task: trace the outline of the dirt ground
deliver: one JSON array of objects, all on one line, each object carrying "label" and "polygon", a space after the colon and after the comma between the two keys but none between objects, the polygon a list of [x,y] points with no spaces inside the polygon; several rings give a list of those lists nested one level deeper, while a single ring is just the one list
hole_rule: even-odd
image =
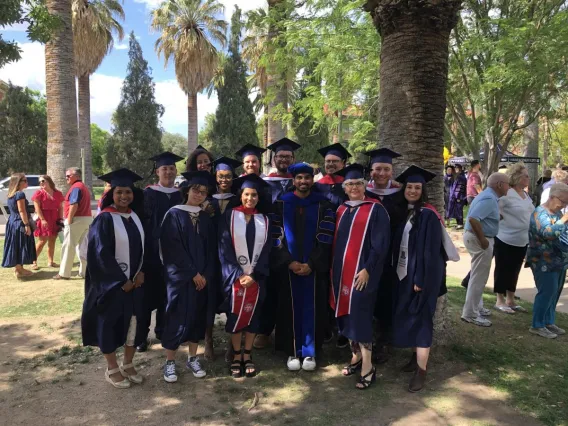
[{"label": "dirt ground", "polygon": [[337,350],[333,344],[327,344],[317,372],[286,372],[284,357],[269,350],[257,351],[254,355],[256,364],[262,370],[256,378],[234,380],[228,376],[223,357],[226,338],[221,326],[217,327],[215,338],[217,360],[206,364],[208,377],[196,380],[183,366],[187,353],[182,349],[178,355],[178,370],[183,371],[177,384],[167,384],[162,377],[163,350],[155,343],[147,353],[136,355],[135,362],[145,379],[144,383],[127,390],[114,389],[104,379],[105,362],[98,350],[79,346],[80,338],[79,322],[76,314],[44,318],[40,321],[20,318],[0,320],[0,425],[112,425],[137,423],[151,425],[276,425],[287,424],[334,425],[533,425],[539,424],[535,419],[520,414],[509,405],[508,396],[482,384],[467,368],[434,352],[430,363],[427,388],[417,394],[407,392],[408,374],[399,372],[400,366],[406,362],[409,352],[396,351],[388,363],[379,367],[377,384],[364,392],[354,389],[355,377],[341,377],[341,367],[349,358],[347,350]]}]

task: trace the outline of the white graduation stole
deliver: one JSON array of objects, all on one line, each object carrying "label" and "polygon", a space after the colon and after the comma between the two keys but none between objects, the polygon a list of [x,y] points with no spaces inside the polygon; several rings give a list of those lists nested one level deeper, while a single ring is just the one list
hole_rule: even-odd
[{"label": "white graduation stole", "polygon": [[118,264],[125,275],[127,280],[130,279],[130,273],[131,269],[130,260],[130,253],[129,240],[127,232],[121,217],[123,217],[127,219],[132,218],[141,235],[142,247],[142,255],[135,276],[141,270],[144,256],[144,231],[140,220],[136,213],[132,212],[129,214],[126,213],[110,212],[113,222],[115,241],[115,258]]},{"label": "white graduation stole", "polygon": [[178,189],[180,188],[170,187],[165,187],[161,185],[157,184],[158,185],[149,185],[148,188],[149,188],[156,191],[168,194],[170,194],[181,191]]},{"label": "white graduation stole", "polygon": [[406,224],[403,233],[400,247],[399,256],[397,264],[397,276],[401,282],[407,275],[408,259],[409,252],[408,248],[409,240],[409,234],[413,226],[411,222],[412,214]]},{"label": "white graduation stole", "polygon": [[249,258],[248,247],[246,239],[246,224],[245,213],[237,210],[233,210],[231,220],[231,233],[233,240],[237,261],[243,270],[244,274],[249,275],[252,273],[268,237],[268,226],[265,216],[261,214],[254,214],[252,220],[254,220],[256,231],[252,259]]}]

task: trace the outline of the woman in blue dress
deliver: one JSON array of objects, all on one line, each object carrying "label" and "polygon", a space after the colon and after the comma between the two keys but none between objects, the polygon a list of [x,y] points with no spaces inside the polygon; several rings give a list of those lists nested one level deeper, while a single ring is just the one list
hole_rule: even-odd
[{"label": "woman in blue dress", "polygon": [[28,185],[26,176],[22,173],[16,173],[11,176],[7,197],[7,202],[10,213],[6,226],[2,267],[7,268],[15,267],[14,276],[19,279],[33,275],[32,271],[27,270],[22,266],[32,264],[37,259],[31,219],[28,214],[28,202],[23,191]]},{"label": "woman in blue dress", "polygon": [[[107,361],[105,380],[117,388],[124,389],[129,388],[131,383],[143,383],[143,378],[136,370],[133,364],[136,347],[144,339],[143,334],[138,332],[145,323],[144,318],[143,292],[144,274],[141,270],[144,250],[144,233],[141,220],[138,215],[143,209],[143,192],[135,187],[133,183],[143,178],[127,169],[120,169],[100,177],[101,180],[111,183],[111,190],[105,194],[101,204],[101,212],[94,220],[89,230],[85,287],[85,296],[81,321],[83,344],[87,346],[98,346]],[[117,362],[116,349],[124,347],[123,365],[119,366]]]},{"label": "woman in blue dress", "polygon": [[427,203],[426,183],[435,177],[435,174],[416,166],[412,165],[395,180],[403,184],[404,209],[407,213],[406,219],[396,229],[393,241],[393,260],[397,282],[395,288],[393,328],[393,345],[397,347],[413,348],[414,352],[410,361],[402,371],[415,372],[409,384],[409,391],[414,392],[421,390],[425,382],[427,365],[433,334],[433,319],[439,295],[444,291],[445,269],[448,256],[453,260],[460,259],[455,248],[447,236],[440,216],[433,206]]},{"label": "woman in blue dress", "polygon": [[[231,377],[237,378],[242,376],[251,377],[256,376],[256,368],[252,360],[251,353],[255,336],[259,332],[261,311],[266,294],[266,282],[269,272],[269,257],[271,245],[269,218],[257,210],[261,191],[267,188],[268,184],[255,174],[249,174],[238,179],[235,184],[240,190],[239,197],[240,205],[225,213],[219,224],[219,257],[221,261],[224,295],[223,309],[227,314],[226,332],[230,333],[233,350],[233,358],[230,368]],[[245,339],[244,349],[241,355],[243,334]]]}]

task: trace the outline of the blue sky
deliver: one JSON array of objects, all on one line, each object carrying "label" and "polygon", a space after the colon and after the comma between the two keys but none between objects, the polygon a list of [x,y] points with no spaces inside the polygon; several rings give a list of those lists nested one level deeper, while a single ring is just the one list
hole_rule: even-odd
[{"label": "blue sky", "polygon": [[[143,50],[144,56],[152,70],[152,75],[156,84],[156,99],[165,106],[165,113],[162,119],[162,126],[167,131],[187,135],[187,103],[185,95],[176,83],[173,63],[168,64],[168,68],[164,69],[164,62],[158,58],[154,51],[154,43],[158,36],[150,31],[150,11],[160,4],[161,0],[124,0],[123,6],[126,17],[124,24],[125,40],[115,43],[114,49],[104,60],[100,67],[91,77],[91,121],[109,131],[111,127],[110,119],[120,99],[120,90],[126,71],[128,60],[128,35],[132,30],[136,34]],[[23,51],[22,58],[19,62],[7,65],[0,70],[0,79],[45,92],[45,61],[44,46],[38,43],[32,43],[26,38],[25,27],[17,26],[2,29],[3,38],[18,41]],[[266,0],[219,0],[225,7],[225,19],[229,21],[235,4],[245,11],[266,6]],[[215,94],[209,100],[205,94],[199,94],[198,99],[198,113],[200,128],[204,123],[205,114],[216,111],[217,101]]]}]

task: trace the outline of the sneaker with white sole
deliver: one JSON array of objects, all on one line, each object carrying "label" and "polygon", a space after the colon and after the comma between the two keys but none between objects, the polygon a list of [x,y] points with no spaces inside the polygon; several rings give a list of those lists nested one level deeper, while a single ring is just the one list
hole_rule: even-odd
[{"label": "sneaker with white sole", "polygon": [[566,333],[567,332],[563,329],[553,324],[554,325],[547,325],[546,328],[547,329],[553,333],[559,335],[565,335]]},{"label": "sneaker with white sole", "polygon": [[528,329],[530,333],[533,334],[549,339],[554,339],[558,337],[558,335],[550,330],[546,327],[538,328],[534,328],[532,327]]},{"label": "sneaker with white sole", "polygon": [[485,327],[489,327],[492,325],[491,321],[490,321],[485,318],[481,316],[480,316],[472,318],[470,317],[461,317],[462,321],[464,321],[478,326]]},{"label": "sneaker with white sole", "polygon": [[165,365],[164,366],[164,372],[163,377],[165,381],[169,383],[173,383],[177,382],[178,378],[176,370],[176,366],[175,361],[171,360],[172,361],[167,361]]},{"label": "sneaker with white sole", "polygon": [[188,360],[186,364],[187,368],[191,370],[195,378],[201,378],[206,376],[206,372],[202,367],[197,356],[193,357],[188,358]]},{"label": "sneaker with white sole", "polygon": [[492,314],[490,310],[486,308],[480,308],[479,311],[479,316],[488,317],[486,316],[491,316],[491,314]]},{"label": "sneaker with white sole", "polygon": [[316,363],[315,358],[311,357],[306,357],[303,362],[302,365],[302,369],[305,371],[314,371],[316,368]]},{"label": "sneaker with white sole", "polygon": [[294,357],[288,357],[287,364],[288,369],[291,371],[299,371],[301,368],[301,364],[299,359]]}]

